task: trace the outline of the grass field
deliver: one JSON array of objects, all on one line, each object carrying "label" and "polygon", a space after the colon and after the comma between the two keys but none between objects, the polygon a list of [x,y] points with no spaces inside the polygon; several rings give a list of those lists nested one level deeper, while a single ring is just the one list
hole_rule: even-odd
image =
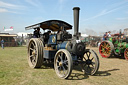
[{"label": "grass field", "polygon": [[97,53],[99,57],[100,61],[100,67],[98,72],[95,76],[91,76],[85,75],[80,71],[79,72],[79,67],[75,67],[75,69],[72,73],[68,80],[60,79],[56,74],[52,66],[53,65],[45,65],[41,67],[43,68],[37,69],[33,69],[28,66],[27,59],[27,48],[25,47],[5,47],[5,49],[0,48],[0,85],[128,85],[128,61],[124,60],[126,59],[116,58],[101,58],[101,57],[98,52],[98,49],[96,48],[92,48],[90,49],[94,49]]}]

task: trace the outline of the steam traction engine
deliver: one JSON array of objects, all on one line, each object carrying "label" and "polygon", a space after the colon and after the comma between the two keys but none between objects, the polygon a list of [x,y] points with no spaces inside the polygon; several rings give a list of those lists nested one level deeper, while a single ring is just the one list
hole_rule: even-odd
[{"label": "steam traction engine", "polygon": [[124,37],[124,33],[123,35],[120,31],[120,33],[115,34],[107,40],[106,40],[102,42],[101,43],[99,47],[99,51],[102,57],[107,58],[113,56],[113,55],[118,56],[124,56],[127,61],[128,59],[128,39],[125,35]]},{"label": "steam traction engine", "polygon": [[[72,29],[72,26],[69,24],[63,21],[59,20],[50,20],[43,22],[30,26],[29,26],[24,29],[30,29],[41,28],[44,30],[48,29],[49,30],[50,30],[55,33],[52,33],[44,37],[44,36],[41,38],[31,38],[28,45],[28,62],[30,67],[35,68],[40,68],[45,61],[50,61],[54,62],[54,68],[56,73],[60,78],[67,79],[70,75],[72,71],[72,67],[75,65],[76,65],[80,64],[82,68],[82,71],[87,74],[93,75],[98,71],[99,65],[99,60],[97,55],[93,50],[87,49],[86,48],[85,44],[83,43],[79,40],[80,34],[78,31],[79,21],[79,12],[80,8],[79,7],[75,7],[74,9],[73,7],[74,13],[74,34],[73,36],[66,31],[67,30]],[[56,31],[60,31],[60,33],[56,33]]]}]

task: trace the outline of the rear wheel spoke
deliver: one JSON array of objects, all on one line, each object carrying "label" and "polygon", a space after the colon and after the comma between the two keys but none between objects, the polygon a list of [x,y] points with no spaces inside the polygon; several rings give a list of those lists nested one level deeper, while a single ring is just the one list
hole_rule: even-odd
[{"label": "rear wheel spoke", "polygon": [[34,55],[30,55],[30,58],[34,57],[32,56]]},{"label": "rear wheel spoke", "polygon": [[33,48],[35,46],[34,42],[32,42]]},{"label": "rear wheel spoke", "polygon": [[31,48],[29,49],[33,51],[35,49]]}]

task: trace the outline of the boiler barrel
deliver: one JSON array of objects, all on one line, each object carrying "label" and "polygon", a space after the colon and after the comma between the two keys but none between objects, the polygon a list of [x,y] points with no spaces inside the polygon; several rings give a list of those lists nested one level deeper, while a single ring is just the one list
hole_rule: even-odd
[{"label": "boiler barrel", "polygon": [[63,43],[57,45],[56,48],[57,50],[62,49],[67,49],[67,47],[68,41],[64,41]]}]

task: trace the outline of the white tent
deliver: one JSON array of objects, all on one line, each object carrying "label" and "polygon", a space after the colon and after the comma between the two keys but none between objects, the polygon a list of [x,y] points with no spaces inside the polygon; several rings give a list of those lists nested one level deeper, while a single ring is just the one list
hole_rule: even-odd
[{"label": "white tent", "polygon": [[19,36],[23,36],[21,35],[26,36],[28,35],[26,34],[32,34],[32,33],[20,32],[16,34]]},{"label": "white tent", "polygon": [[82,37],[88,37],[88,35],[86,34],[81,34]]}]

